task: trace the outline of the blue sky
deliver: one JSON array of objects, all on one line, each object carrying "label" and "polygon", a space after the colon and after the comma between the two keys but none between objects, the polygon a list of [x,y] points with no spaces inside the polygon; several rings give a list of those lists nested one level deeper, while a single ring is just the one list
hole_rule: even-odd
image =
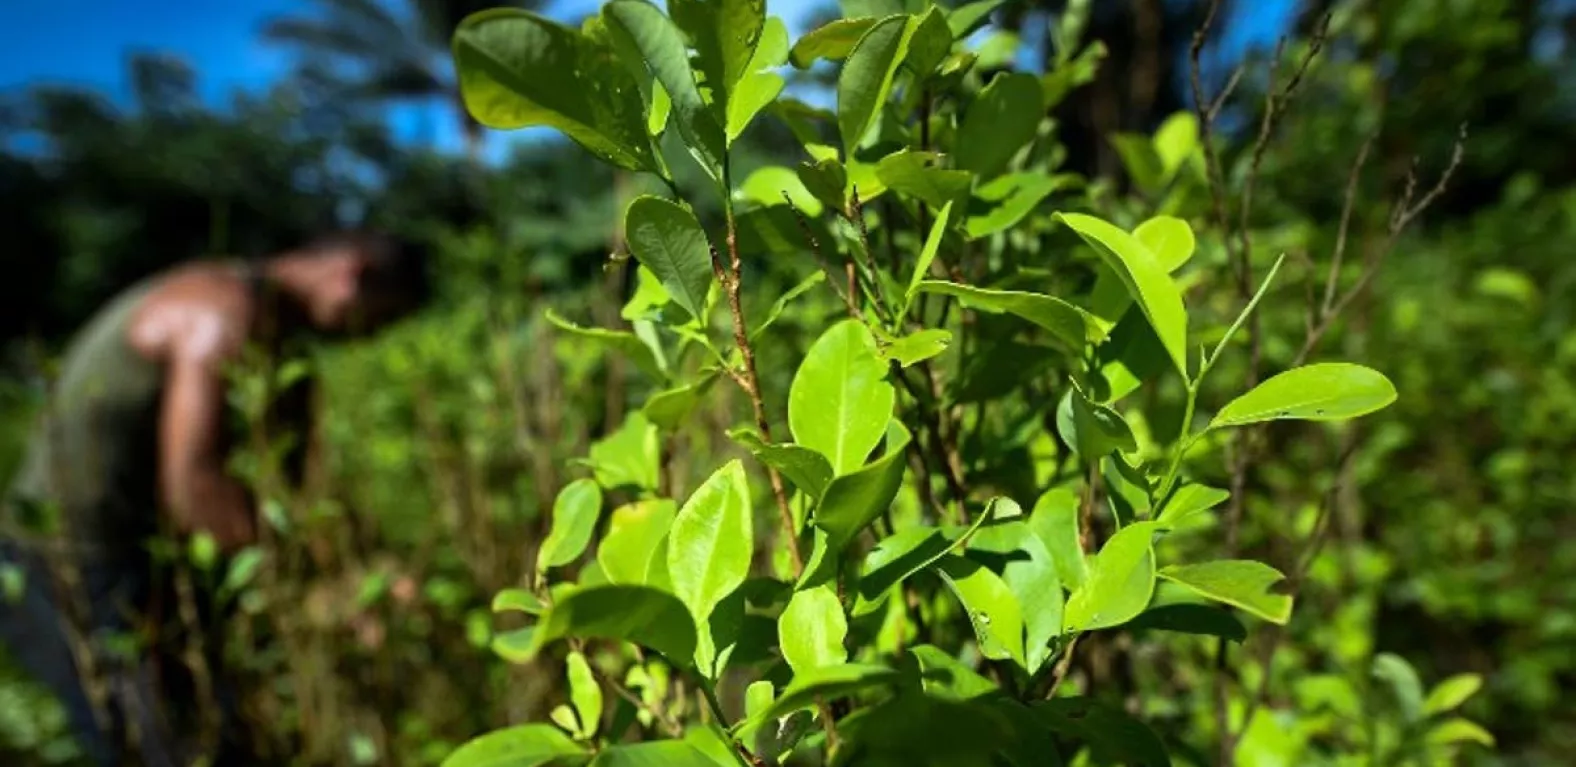
[{"label": "blue sky", "polygon": [[[9,92],[33,83],[45,82],[89,86],[117,99],[127,92],[125,61],[132,51],[151,50],[177,54],[200,72],[200,88],[206,100],[222,103],[234,89],[263,89],[290,70],[291,54],[261,41],[257,31],[264,20],[277,15],[310,13],[315,4],[308,0],[6,0],[0,4],[0,24],[5,44],[0,46],[0,92]],[[1254,0],[1246,5],[1243,23],[1234,25],[1225,43],[1234,48],[1272,38],[1285,22],[1293,0]],[[393,109],[389,118],[397,133],[409,136],[435,128],[439,145],[456,146],[460,142],[455,122],[442,105]],[[801,32],[804,15],[819,4],[818,0],[768,0],[769,11],[785,19],[794,35]],[[597,0],[551,0],[546,12],[557,17],[576,16],[595,7]]]}]

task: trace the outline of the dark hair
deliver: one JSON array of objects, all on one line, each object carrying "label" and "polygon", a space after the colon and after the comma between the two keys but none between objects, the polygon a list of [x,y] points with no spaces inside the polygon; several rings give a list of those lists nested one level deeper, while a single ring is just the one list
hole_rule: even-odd
[{"label": "dark hair", "polygon": [[303,246],[302,252],[327,254],[349,250],[367,256],[371,265],[365,277],[367,288],[396,296],[413,307],[423,306],[432,296],[432,284],[429,248],[426,244],[416,240],[370,230],[355,229],[331,232],[313,239]]}]

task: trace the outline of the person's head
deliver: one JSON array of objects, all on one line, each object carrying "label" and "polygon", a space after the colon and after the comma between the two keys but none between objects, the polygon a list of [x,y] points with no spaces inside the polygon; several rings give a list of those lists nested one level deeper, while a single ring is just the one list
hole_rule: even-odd
[{"label": "person's head", "polygon": [[327,234],[277,258],[275,272],[298,298],[315,330],[332,335],[361,335],[372,332],[419,309],[429,299],[431,291],[427,249],[413,242],[371,231],[351,230]]}]

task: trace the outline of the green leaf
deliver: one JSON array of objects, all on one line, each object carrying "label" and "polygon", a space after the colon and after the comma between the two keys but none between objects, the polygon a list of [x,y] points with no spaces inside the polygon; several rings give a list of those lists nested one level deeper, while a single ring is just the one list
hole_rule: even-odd
[{"label": "green leaf", "polygon": [[1157,130],[1153,140],[1155,152],[1160,161],[1163,177],[1169,181],[1189,158],[1199,151],[1199,128],[1197,118],[1191,110],[1182,110],[1172,115]]},{"label": "green leaf", "polygon": [[626,209],[625,226],[628,245],[633,256],[656,276],[674,301],[696,318],[704,320],[707,298],[714,278],[709,241],[694,214],[684,206],[659,197],[643,195],[633,200]]},{"label": "green leaf", "polygon": [[992,178],[1004,171],[1018,151],[1035,138],[1045,111],[1042,91],[1038,79],[1029,73],[999,73],[980,93],[965,113],[956,141],[956,167],[976,173],[980,178]]},{"label": "green leaf", "polygon": [[876,165],[877,178],[887,187],[937,208],[965,200],[973,181],[972,175],[967,171],[943,169],[934,166],[937,157],[933,153],[912,151],[905,149],[882,158]]},{"label": "green leaf", "polygon": [[630,170],[662,171],[646,130],[646,121],[639,87],[628,71],[619,65],[610,51],[574,30],[527,11],[498,8],[466,16],[455,31],[451,47],[465,109],[482,125],[503,131],[535,126],[552,126],[603,160]]},{"label": "green leaf", "polygon": [[847,661],[847,654],[844,644],[848,629],[847,620],[835,591],[827,584],[795,592],[778,620],[778,637],[782,655],[797,675],[815,668],[838,665]]},{"label": "green leaf", "polygon": [[536,568],[539,574],[550,568],[564,566],[579,558],[589,544],[599,517],[602,497],[600,488],[594,480],[578,479],[561,489],[554,503],[551,530],[539,549]]},{"label": "green leaf", "polygon": [[664,361],[658,358],[651,348],[633,332],[584,327],[564,318],[550,307],[545,313],[546,319],[557,328],[605,346],[622,355],[644,373],[658,380],[664,380],[667,376]]},{"label": "green leaf", "polygon": [[1091,402],[1077,389],[1070,387],[1058,407],[1057,416],[1058,433],[1086,463],[1093,463],[1115,451],[1132,452],[1137,450],[1136,440],[1125,420],[1112,408]]},{"label": "green leaf", "polygon": [[491,650],[500,657],[511,663],[527,663],[535,657],[535,627],[527,627],[511,631],[500,632],[492,636],[489,645]]},{"label": "green leaf", "polygon": [[1031,674],[1037,672],[1050,655],[1048,641],[1061,633],[1063,608],[1062,583],[1053,557],[1026,520],[1020,518],[982,527],[969,541],[965,556],[982,564],[1001,577],[1021,609],[1025,632],[1025,668]]},{"label": "green leaf", "polygon": [[591,758],[585,749],[555,727],[547,724],[533,723],[496,730],[474,738],[458,748],[441,762],[441,767],[571,767],[584,764]]},{"label": "green leaf", "polygon": [[736,93],[735,87],[755,70],[751,66],[764,30],[766,5],[765,0],[670,0],[669,11],[674,21],[690,39],[696,51],[695,63],[703,76],[703,84],[711,93],[711,102],[730,113]]},{"label": "green leaf", "polygon": [[1088,569],[1080,541],[1079,522],[1080,500],[1073,492],[1064,488],[1053,488],[1040,496],[1029,516],[1028,523],[1033,531],[1045,545],[1056,566],[1060,582],[1070,590],[1076,590],[1087,581]]},{"label": "green leaf", "polygon": [[[264,560],[263,550],[255,546],[250,546],[243,549],[233,557],[227,568],[222,590],[228,593],[233,593],[245,587],[254,579]],[[11,591],[9,589],[0,589],[0,593]],[[0,573],[5,569],[0,565]],[[19,587],[16,591],[20,592]]]},{"label": "green leaf", "polygon": [[668,531],[676,514],[677,504],[670,499],[648,499],[624,505],[612,511],[607,531],[598,546],[596,558],[609,582],[617,584],[645,584],[650,565],[659,543]]},{"label": "green leaf", "polygon": [[841,60],[847,57],[867,31],[877,23],[876,18],[848,18],[835,20],[804,35],[794,44],[790,52],[790,60],[793,66],[799,69],[808,69],[818,59]]},{"label": "green leaf", "polygon": [[908,307],[920,284],[928,275],[932,264],[937,256],[948,227],[953,206],[950,200],[941,208],[932,224],[926,240],[922,248],[921,255],[910,280],[906,293],[903,316],[906,316]]},{"label": "green leaf", "polygon": [[550,643],[562,638],[603,639],[631,642],[662,653],[672,663],[687,667],[696,649],[696,624],[685,604],[671,594],[648,586],[606,584],[574,589],[555,601],[536,626],[530,652],[533,656]]},{"label": "green leaf", "polygon": [[849,318],[834,325],[822,334],[808,350],[792,382],[789,393],[788,422],[796,443],[819,452],[827,457],[836,475],[845,474],[863,465],[868,455],[880,440],[895,407],[895,389],[886,379],[887,366],[880,358],[873,335],[863,323]]},{"label": "green leaf", "polygon": [[1147,607],[1155,588],[1155,566],[1151,541],[1155,528],[1154,523],[1139,522],[1124,527],[1107,540],[1092,564],[1085,582],[1070,595],[1064,611],[1064,631],[1068,633],[1096,630],[1120,625],[1135,618]]},{"label": "green leaf", "polygon": [[813,217],[820,216],[822,211],[822,202],[806,188],[798,173],[786,167],[771,165],[759,168],[751,173],[740,187],[739,192],[743,197],[763,207],[782,204],[785,194],[792,204],[807,216]]},{"label": "green leaf", "polygon": [[1178,218],[1170,216],[1157,216],[1142,223],[1133,231],[1133,236],[1150,251],[1158,265],[1168,273],[1174,272],[1188,261],[1193,255],[1196,245],[1194,234],[1186,222]]},{"label": "green leaf", "polygon": [[1404,721],[1410,723],[1418,721],[1423,716],[1423,697],[1422,686],[1415,670],[1403,657],[1389,653],[1379,653],[1372,662],[1372,675],[1389,686],[1391,694],[1401,713]]},{"label": "green leaf", "polygon": [[858,595],[853,613],[857,617],[873,612],[891,589],[911,576],[931,566],[995,516],[1000,502],[1007,499],[997,498],[968,526],[926,527],[908,528],[880,540],[867,554],[858,579]]},{"label": "green leaf", "polygon": [[826,276],[824,271],[817,270],[779,297],[773,304],[767,315],[750,334],[751,341],[758,338],[778,320],[789,304],[823,282]]},{"label": "green leaf", "polygon": [[910,38],[905,65],[914,76],[922,81],[929,78],[951,51],[954,39],[943,12],[939,7],[931,6],[924,14],[916,19]]},{"label": "green leaf", "polygon": [[806,189],[827,207],[840,213],[845,209],[847,202],[846,192],[850,188],[846,168],[835,158],[828,158],[814,163],[803,162],[799,165],[797,171],[799,177]]},{"label": "green leaf", "polygon": [[496,593],[491,604],[491,611],[495,613],[502,612],[521,612],[533,615],[540,615],[547,607],[532,593],[523,589],[515,588],[506,588]]},{"label": "green leaf", "polygon": [[733,459],[714,473],[693,493],[673,521],[667,553],[667,561],[674,592],[689,608],[699,629],[696,662],[701,672],[712,679],[720,669],[714,668],[719,648],[714,645],[709,623],[714,608],[743,582],[748,575],[753,545],[753,515],[749,490],[742,463]]},{"label": "green leaf", "polygon": [[829,554],[838,554],[867,526],[890,506],[901,486],[906,463],[903,459],[912,435],[898,419],[890,419],[886,438],[886,450],[882,457],[855,472],[835,477],[827,486],[813,519],[815,526],[827,533],[827,549]]},{"label": "green leaf", "polygon": [[943,281],[924,280],[919,283],[917,291],[954,296],[965,307],[993,314],[1010,313],[1048,331],[1074,351],[1081,351],[1088,342],[1098,339],[1099,332],[1090,316],[1082,310],[1060,299],[1035,293],[987,289]]},{"label": "green leaf", "polygon": [[896,361],[905,368],[940,355],[950,346],[952,339],[952,332],[942,329],[925,329],[911,333],[884,346],[881,351],[881,357]]},{"label": "green leaf", "polygon": [[1177,369],[1186,380],[1188,375],[1186,357],[1187,331],[1187,317],[1180,293],[1166,272],[1143,244],[1131,235],[1103,220],[1083,214],[1059,213],[1058,217],[1084,239],[1121,280],[1141,309],[1163,344]]},{"label": "green leaf", "polygon": [[838,126],[843,142],[846,157],[851,157],[878,115],[881,107],[886,101],[894,76],[905,57],[911,28],[908,15],[892,15],[878,21],[864,33],[849,54],[837,83],[837,106]]},{"label": "green leaf", "polygon": [[1168,529],[1179,527],[1193,515],[1212,509],[1229,498],[1231,493],[1224,490],[1203,485],[1191,484],[1180,487],[1163,504],[1157,517],[1157,523]]},{"label": "green leaf", "polygon": [[1435,687],[1430,692],[1423,704],[1423,711],[1426,716],[1432,716],[1452,711],[1463,704],[1481,689],[1483,682],[1482,677],[1476,674],[1467,673],[1450,677]]},{"label": "green leaf", "polygon": [[999,660],[1012,660],[1022,667],[1027,668],[1024,645],[1024,622],[1021,607],[1011,588],[997,575],[973,560],[949,554],[939,562],[938,572],[966,610],[979,644],[980,652],[984,657]]},{"label": "green leaf", "polygon": [[683,425],[706,392],[718,377],[712,374],[692,383],[656,392],[650,396],[640,410],[651,423],[666,431],[677,431]]},{"label": "green leaf", "polygon": [[947,21],[954,38],[962,40],[989,22],[989,16],[1005,0],[979,0],[976,2],[968,3],[952,9],[947,12]]},{"label": "green leaf", "polygon": [[759,113],[773,102],[783,92],[786,82],[779,74],[768,72],[749,74],[738,84],[727,105],[726,128],[726,141],[730,147],[743,133]]},{"label": "green leaf", "polygon": [[974,191],[974,199],[977,203],[970,206],[964,228],[971,239],[985,238],[1014,227],[1054,192],[1076,182],[1077,178],[1070,174],[1046,175],[1042,173],[1025,172],[1005,174],[982,184]]},{"label": "green leaf", "polygon": [[726,152],[723,127],[702,98],[690,67],[687,46],[678,28],[655,6],[640,0],[614,0],[602,8],[602,16],[609,29],[628,35],[655,77],[667,93],[672,105],[672,116],[685,142],[704,170],[714,179],[721,179]]},{"label": "green leaf", "polygon": [[981,676],[967,665],[951,655],[932,645],[918,645],[908,651],[918,662],[921,672],[923,689],[926,693],[954,700],[967,700],[995,693],[999,690],[995,683]]},{"label": "green leaf", "polygon": [[594,471],[597,482],[604,488],[610,490],[626,487],[633,487],[654,491],[658,488],[660,463],[658,431],[639,410],[628,414],[619,430],[591,445],[587,462]]},{"label": "green leaf", "polygon": [[1160,738],[1146,725],[1119,708],[1085,697],[1061,697],[1035,704],[1030,708],[1042,722],[1057,733],[1084,742],[1102,762],[1131,765],[1135,767],[1170,767],[1171,761]]},{"label": "green leaf", "polygon": [[693,745],[682,740],[660,740],[649,742],[613,745],[600,752],[589,767],[720,767],[716,761]]},{"label": "green leaf", "polygon": [[1284,578],[1283,574],[1269,565],[1254,560],[1219,560],[1195,565],[1170,565],[1158,571],[1160,577],[1179,584],[1213,600],[1232,605],[1271,622],[1283,625],[1289,620],[1293,601],[1290,595],[1273,593],[1271,589]]},{"label": "green leaf", "polygon": [[814,703],[818,698],[828,701],[871,688],[895,684],[902,678],[898,671],[887,667],[868,664],[849,663],[840,665],[814,668],[794,675],[793,680],[773,703],[748,721],[746,726],[758,727]]},{"label": "green leaf", "polygon": [[820,453],[795,444],[767,444],[754,429],[745,427],[728,431],[728,436],[747,449],[763,463],[776,469],[790,480],[802,492],[813,499],[819,499],[832,479],[832,468],[827,459]]},{"label": "green leaf", "polygon": [[1363,366],[1349,363],[1317,363],[1286,371],[1270,378],[1226,405],[1211,422],[1209,428],[1221,428],[1279,419],[1292,419],[1318,421],[1336,421],[1354,418],[1380,410],[1395,401],[1397,394],[1393,385],[1384,375]]},{"label": "green leaf", "polygon": [[1463,718],[1452,718],[1432,727],[1426,737],[1429,744],[1440,746],[1451,745],[1459,743],[1475,743],[1492,749],[1495,744],[1494,736],[1481,726]]},{"label": "green leaf", "polygon": [[567,675],[570,687],[570,695],[581,729],[581,733],[584,739],[591,739],[597,734],[603,710],[603,698],[602,691],[584,655],[579,652],[571,652],[566,659]]},{"label": "green leaf", "polygon": [[1127,625],[1132,630],[1150,629],[1220,637],[1239,643],[1246,641],[1246,627],[1228,610],[1213,605],[1185,603],[1176,603],[1153,607],[1143,613]]}]

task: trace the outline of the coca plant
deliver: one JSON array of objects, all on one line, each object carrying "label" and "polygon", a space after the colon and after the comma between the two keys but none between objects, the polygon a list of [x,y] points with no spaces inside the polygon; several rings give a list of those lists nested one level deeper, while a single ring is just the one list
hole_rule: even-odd
[{"label": "coca plant", "polygon": [[[1385,408],[1397,394],[1383,374],[1352,363],[1319,363],[1284,371],[1225,403],[1201,399],[1202,384],[1225,354],[1280,266],[1226,327],[1191,324],[1178,277],[1211,279],[1188,268],[1196,239],[1185,221],[1161,214],[1128,229],[1075,209],[1087,184],[1065,172],[1048,110],[1090,78],[1103,49],[1079,45],[1078,13],[1057,27],[1061,53],[1043,76],[1014,71],[988,45],[972,53],[961,42],[982,27],[995,1],[945,9],[910,0],[873,0],[795,42],[759,0],[669,0],[668,13],[643,0],[613,0],[576,30],[522,10],[489,10],[467,18],[452,42],[465,104],[475,119],[496,130],[550,125],[608,164],[662,180],[673,196],[638,196],[623,213],[629,253],[638,263],[638,288],[622,312],[629,328],[589,328],[554,314],[554,324],[628,360],[650,384],[650,396],[583,461],[590,474],[563,487],[528,587],[497,594],[494,611],[527,613],[528,627],[497,635],[493,649],[512,661],[566,652],[569,700],[544,721],[489,732],[456,750],[447,765],[754,765],[793,762],[871,765],[1044,765],[1084,750],[1130,764],[1169,764],[1165,743],[1096,687],[1066,681],[1081,638],[1140,628],[1242,639],[1246,620],[1285,624],[1294,606],[1273,566],[1244,558],[1170,562],[1156,545],[1169,536],[1208,535],[1210,514],[1229,494],[1190,479],[1188,452],[1238,428],[1271,420],[1344,421]],[[684,497],[673,497],[663,471],[662,436],[694,427],[690,413],[734,385],[752,406],[729,436],[739,451]],[[784,120],[804,148],[794,164],[736,177],[729,152],[754,120]],[[755,350],[781,342],[773,326],[785,315],[817,330],[785,393],[763,386]],[[1158,178],[1174,180],[1196,171],[1196,139],[1183,119],[1157,134],[1152,150]],[[824,60],[838,67],[832,111],[784,96],[783,67],[809,68]],[[706,174],[724,211],[721,223],[707,228],[674,181],[673,166],[693,161]],[[1186,409],[1176,434],[1157,434],[1134,394],[1157,386],[1179,392]],[[799,286],[763,301],[742,283],[768,263],[806,275]]]}]

